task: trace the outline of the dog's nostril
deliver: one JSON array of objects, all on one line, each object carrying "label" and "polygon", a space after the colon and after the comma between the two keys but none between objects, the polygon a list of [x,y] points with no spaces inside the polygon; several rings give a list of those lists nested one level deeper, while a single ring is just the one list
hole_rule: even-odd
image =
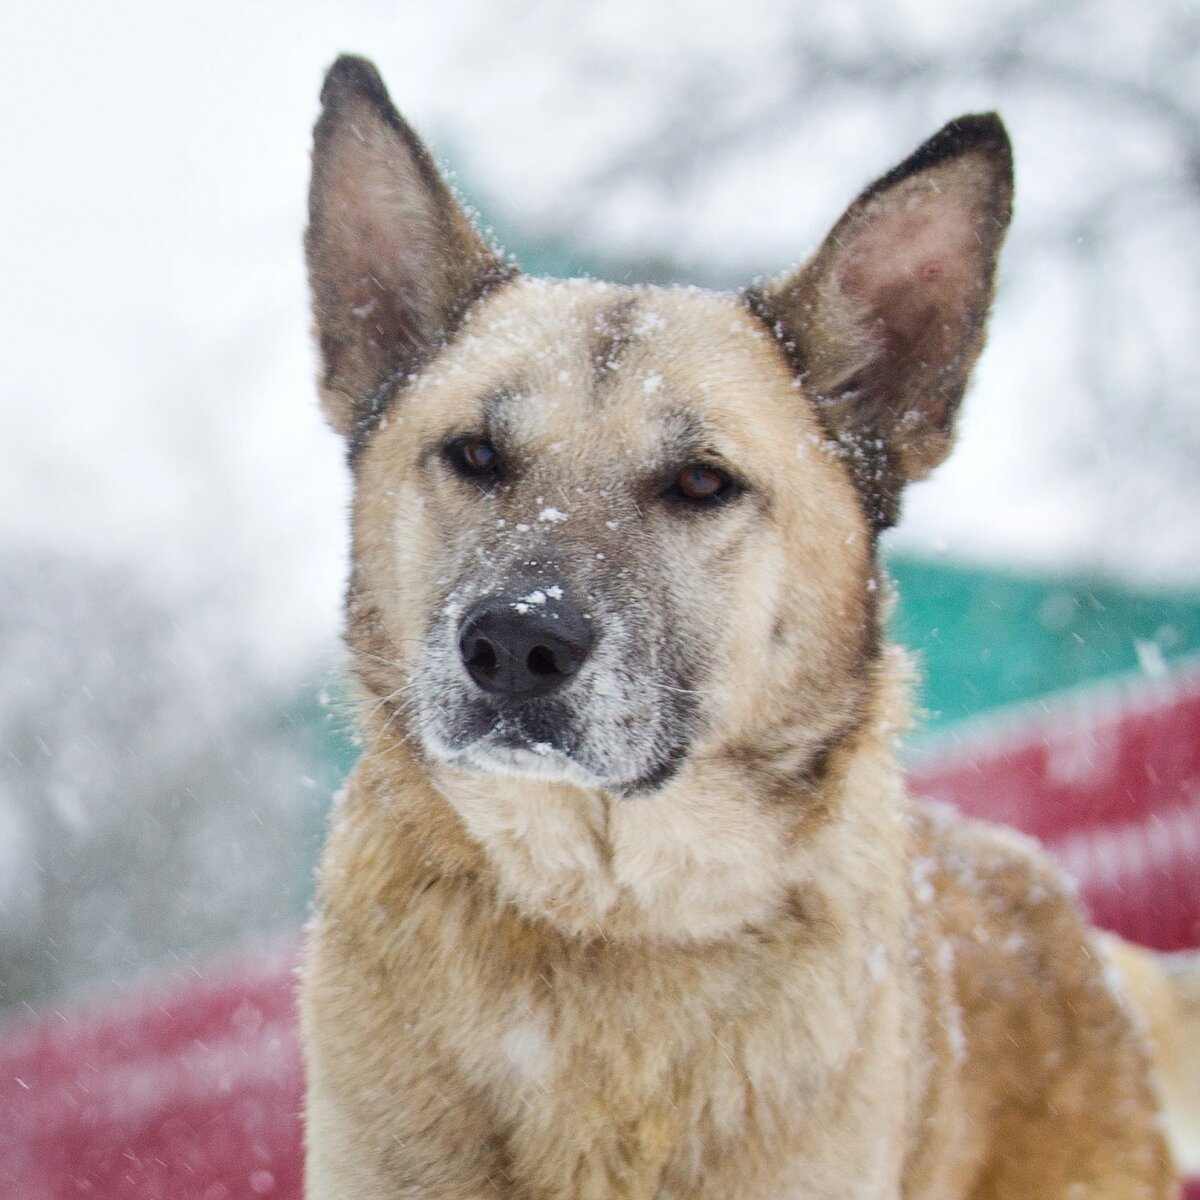
[{"label": "dog's nostril", "polygon": [[467,666],[484,673],[490,673],[495,671],[498,665],[498,657],[494,647],[486,638],[475,638],[469,654],[463,659]]},{"label": "dog's nostril", "polygon": [[567,672],[561,671],[552,650],[544,645],[537,645],[529,653],[526,662],[527,669],[535,676],[547,676],[557,674],[566,674]]}]

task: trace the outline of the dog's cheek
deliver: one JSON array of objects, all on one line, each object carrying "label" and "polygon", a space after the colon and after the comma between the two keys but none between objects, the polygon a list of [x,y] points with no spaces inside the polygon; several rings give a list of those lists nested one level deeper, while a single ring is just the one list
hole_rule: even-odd
[{"label": "dog's cheek", "polygon": [[773,528],[759,530],[746,544],[738,565],[736,590],[718,619],[727,639],[726,653],[729,666],[724,669],[732,714],[744,715],[759,706],[762,689],[768,689],[785,674],[786,652],[790,649],[785,634],[785,582],[787,578],[787,558],[781,538]]},{"label": "dog's cheek", "polygon": [[[429,492],[398,427],[377,438],[358,462],[356,489],[349,631],[360,674],[380,696],[404,694],[421,671],[420,647],[426,631],[437,580],[444,567],[445,545],[438,535],[440,502]],[[354,637],[356,630],[369,632],[369,637]]]},{"label": "dog's cheek", "polygon": [[666,587],[658,608],[663,615],[663,665],[675,678],[668,682],[685,690],[692,700],[693,722],[697,729],[718,733],[742,723],[742,714],[771,669],[769,648],[772,625],[779,602],[782,555],[773,537],[748,519],[690,531],[664,558]]},{"label": "dog's cheek", "polygon": [[406,483],[389,490],[387,511],[388,544],[379,548],[387,563],[383,601],[391,632],[401,644],[406,659],[411,659],[414,649],[423,637],[437,590],[437,579],[447,569],[445,544],[438,537],[438,523],[429,501],[417,486]]},{"label": "dog's cheek", "polygon": [[870,556],[842,535],[838,550],[827,541],[812,548],[808,569],[796,562],[785,578],[779,627],[783,633],[777,649],[777,669],[772,677],[779,684],[778,699],[784,721],[794,729],[798,740],[803,732],[822,740],[855,724],[859,706],[877,652],[879,636],[870,587],[873,575]]}]

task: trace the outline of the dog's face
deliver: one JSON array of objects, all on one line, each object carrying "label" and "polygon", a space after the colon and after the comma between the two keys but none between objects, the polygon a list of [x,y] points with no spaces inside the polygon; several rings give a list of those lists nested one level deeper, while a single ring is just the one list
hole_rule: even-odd
[{"label": "dog's face", "polygon": [[323,399],[333,423],[349,437],[356,480],[354,565],[349,598],[349,637],[362,678],[434,768],[555,779],[625,797],[658,792],[697,759],[753,756],[785,780],[804,774],[860,718],[878,642],[875,537],[895,516],[900,487],[945,456],[958,400],[977,352],[1011,194],[1007,142],[995,119],[971,118],[951,126],[856,202],[809,265],[774,284],[739,295],[524,279],[480,240],[366,64],[342,59],[330,74],[317,133],[308,250],[324,362]]},{"label": "dog's face", "polygon": [[760,323],[732,297],[516,279],[480,302],[458,339],[419,376],[360,453],[356,601],[373,610],[375,689],[390,694],[430,757],[474,770],[556,777],[629,795],[661,787],[698,744],[739,742],[769,712],[810,746],[850,716],[873,645],[870,536],[854,489]]}]

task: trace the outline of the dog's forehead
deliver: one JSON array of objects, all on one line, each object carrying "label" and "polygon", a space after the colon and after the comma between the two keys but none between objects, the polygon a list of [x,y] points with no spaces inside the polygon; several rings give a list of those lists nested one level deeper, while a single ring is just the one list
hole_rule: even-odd
[{"label": "dog's forehead", "polygon": [[625,287],[587,280],[556,281],[520,278],[488,297],[476,308],[457,339],[420,379],[412,395],[420,424],[470,429],[485,421],[504,424],[519,438],[585,436],[590,431],[633,449],[657,441],[687,425],[697,439],[714,438],[734,449],[762,444],[782,418],[793,431],[801,403],[773,340],[735,296],[684,288]]}]

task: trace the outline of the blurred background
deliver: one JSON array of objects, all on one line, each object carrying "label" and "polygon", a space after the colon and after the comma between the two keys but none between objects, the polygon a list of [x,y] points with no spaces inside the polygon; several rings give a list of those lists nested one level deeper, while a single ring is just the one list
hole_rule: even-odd
[{"label": "blurred background", "polygon": [[990,334],[951,462],[913,491],[887,549],[903,596],[895,629],[926,661],[926,731],[1095,678],[1133,671],[1161,678],[1200,644],[1200,10],[1187,0],[1033,0],[682,4],[619,0],[593,5],[461,0],[425,4],[356,0],[76,3],[9,11],[0,57],[6,128],[2,217],[4,366],[0,379],[0,1008],[30,1007],[300,924],[328,800],[353,757],[338,641],[348,491],[341,447],[317,415],[301,246],[311,130],[323,71],[343,49],[374,58],[400,107],[526,270],[731,288],[803,259],[857,191],[957,113],[998,108],[1017,147],[1017,204]]}]

